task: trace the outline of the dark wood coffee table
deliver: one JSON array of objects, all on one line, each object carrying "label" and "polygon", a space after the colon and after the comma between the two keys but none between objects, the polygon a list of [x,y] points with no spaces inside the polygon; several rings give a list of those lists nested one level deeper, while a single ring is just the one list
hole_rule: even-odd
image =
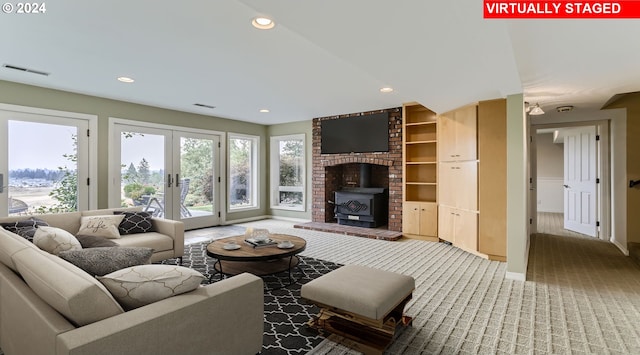
[{"label": "dark wood coffee table", "polygon": [[[293,247],[286,249],[278,248],[276,245],[256,248],[249,245],[244,242],[245,236],[241,235],[215,240],[207,246],[207,255],[217,260],[214,266],[215,270],[222,275],[236,275],[244,272],[248,272],[258,276],[264,276],[278,273],[288,271],[290,281],[293,282],[291,274],[291,270],[298,265],[299,261],[298,254],[305,250],[306,246],[306,242],[304,239],[294,236],[282,234],[271,234],[270,238],[276,242],[289,241],[293,243]],[[235,250],[227,250],[223,248],[226,243],[233,240],[241,247]]]}]

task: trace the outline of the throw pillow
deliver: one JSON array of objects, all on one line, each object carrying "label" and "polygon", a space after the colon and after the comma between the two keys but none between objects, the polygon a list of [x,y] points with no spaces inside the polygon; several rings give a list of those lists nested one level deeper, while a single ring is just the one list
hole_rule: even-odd
[{"label": "throw pillow", "polygon": [[120,235],[124,235],[131,234],[151,232],[154,231],[151,219],[153,215],[149,212],[134,212],[118,211],[114,211],[114,215],[124,215],[124,218],[118,227]]},{"label": "throw pillow", "polygon": [[105,286],[124,309],[129,310],[143,306],[166,298],[196,289],[205,278],[202,274],[196,271],[185,267],[169,265],[157,265],[143,265],[122,269],[98,278]]},{"label": "throw pillow", "polygon": [[40,219],[33,217],[31,218],[14,222],[6,223],[0,223],[0,226],[7,230],[23,237],[32,242],[36,229],[41,226],[49,226],[48,223]]},{"label": "throw pillow", "polygon": [[116,239],[120,238],[120,234],[118,230],[118,226],[124,218],[124,215],[99,215],[97,216],[83,216],[81,219],[81,225],[77,234],[86,235],[99,236],[111,239]]},{"label": "throw pillow", "polygon": [[149,263],[153,250],[152,248],[138,247],[99,247],[88,249],[63,251],[57,255],[92,275],[102,276],[124,268]]},{"label": "throw pillow", "polygon": [[80,243],[83,248],[107,247],[116,247],[120,245],[111,240],[103,237],[98,236],[86,235],[76,235],[76,237]]},{"label": "throw pillow", "polygon": [[39,248],[57,256],[61,252],[67,250],[78,250],[82,249],[80,242],[70,233],[62,229],[48,226],[44,226],[37,228],[32,242]]}]

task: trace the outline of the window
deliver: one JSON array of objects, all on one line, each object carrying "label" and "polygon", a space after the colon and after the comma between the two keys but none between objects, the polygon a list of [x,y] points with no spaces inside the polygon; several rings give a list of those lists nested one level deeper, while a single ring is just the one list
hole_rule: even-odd
[{"label": "window", "polygon": [[272,208],[305,211],[305,137],[303,133],[298,135],[278,136],[271,137],[271,193]]},{"label": "window", "polygon": [[229,210],[231,211],[258,207],[258,193],[257,188],[258,166],[258,155],[257,151],[259,143],[259,137],[229,133],[229,181],[228,192]]},{"label": "window", "polygon": [[97,173],[96,156],[97,141],[90,139],[89,131],[97,131],[97,116],[4,104],[0,104],[0,185],[3,189],[0,194],[0,216],[17,215],[27,215],[79,211],[97,208],[97,184],[92,183]]}]

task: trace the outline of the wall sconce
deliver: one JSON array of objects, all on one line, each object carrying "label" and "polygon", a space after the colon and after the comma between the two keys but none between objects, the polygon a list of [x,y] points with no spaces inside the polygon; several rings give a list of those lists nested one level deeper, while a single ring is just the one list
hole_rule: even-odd
[{"label": "wall sconce", "polygon": [[541,115],[545,113],[540,107],[538,103],[536,103],[536,105],[530,110],[529,114],[532,115]]}]

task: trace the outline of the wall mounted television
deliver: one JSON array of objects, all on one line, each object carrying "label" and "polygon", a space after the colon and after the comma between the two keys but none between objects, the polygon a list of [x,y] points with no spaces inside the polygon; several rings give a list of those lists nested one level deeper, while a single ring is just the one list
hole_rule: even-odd
[{"label": "wall mounted television", "polygon": [[374,152],[389,152],[389,112],[375,114],[336,119],[324,120],[320,122],[321,126],[321,154],[357,153]]}]

